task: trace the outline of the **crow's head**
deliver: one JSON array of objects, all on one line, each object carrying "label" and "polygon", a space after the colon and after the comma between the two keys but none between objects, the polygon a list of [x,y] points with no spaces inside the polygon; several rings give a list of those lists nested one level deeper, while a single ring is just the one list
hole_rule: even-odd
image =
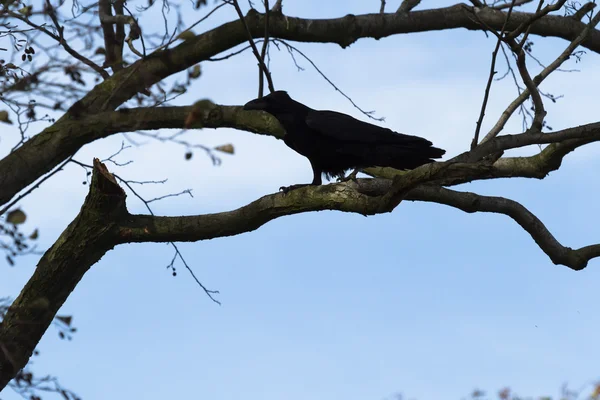
[{"label": "crow's head", "polygon": [[287,93],[286,91],[274,91],[274,92],[264,97],[255,99],[249,102],[244,105],[244,110],[262,110],[274,115],[286,111],[291,105],[295,103]]}]

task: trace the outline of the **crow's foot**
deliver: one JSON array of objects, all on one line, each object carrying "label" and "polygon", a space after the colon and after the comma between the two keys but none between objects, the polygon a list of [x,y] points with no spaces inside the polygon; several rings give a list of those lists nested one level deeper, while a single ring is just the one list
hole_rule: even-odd
[{"label": "crow's foot", "polygon": [[356,183],[357,181],[357,175],[360,170],[359,169],[355,169],[354,171],[347,176],[343,178],[339,178],[338,177],[337,182],[346,182],[350,180],[351,180]]},{"label": "crow's foot", "polygon": [[283,186],[278,189],[282,192],[284,193],[282,194],[286,194],[293,190],[308,186],[311,186],[311,184],[294,184],[296,185],[287,186]]}]

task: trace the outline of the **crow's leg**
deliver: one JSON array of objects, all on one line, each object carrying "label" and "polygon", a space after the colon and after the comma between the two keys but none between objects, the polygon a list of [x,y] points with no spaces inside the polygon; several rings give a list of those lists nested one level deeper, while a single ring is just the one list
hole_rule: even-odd
[{"label": "crow's leg", "polygon": [[357,175],[360,170],[359,168],[355,168],[354,171],[347,176],[343,178],[339,178],[338,177],[337,182],[346,182],[350,180],[354,181],[352,182],[357,182]]},{"label": "crow's leg", "polygon": [[308,186],[318,186],[322,184],[322,180],[321,176],[322,174],[322,170],[318,167],[316,167],[311,161],[311,165],[313,170],[314,178],[313,176],[313,181],[309,184],[297,184],[289,186],[283,186],[278,189],[285,194],[286,194],[291,191],[297,189]]}]

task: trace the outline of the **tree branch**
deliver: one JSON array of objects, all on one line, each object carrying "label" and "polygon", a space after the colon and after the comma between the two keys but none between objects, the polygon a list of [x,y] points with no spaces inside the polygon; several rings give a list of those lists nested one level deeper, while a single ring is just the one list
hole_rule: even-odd
[{"label": "tree branch", "polygon": [[[285,132],[277,120],[269,114],[261,112],[246,112],[239,106],[226,106],[216,105],[209,101],[204,101],[194,106],[126,109],[96,114],[77,120],[61,120],[32,138],[21,147],[0,161],[0,170],[13,172],[0,175],[0,204],[4,204],[20,191],[72,155],[84,145],[93,141],[116,133],[165,128],[215,128],[228,127],[283,138]],[[504,135],[479,145],[474,151],[461,154],[451,160],[454,162],[471,163],[490,155],[509,149],[528,145],[558,143],[572,138],[578,146],[600,140],[600,122],[549,133],[526,133],[514,135]],[[193,114],[192,122],[186,125],[186,120]]]},{"label": "tree branch", "polygon": [[[275,90],[270,73],[264,61],[264,58],[259,53],[253,38],[253,33],[251,32],[247,22],[238,3],[238,0],[231,0],[231,1],[248,36],[248,40],[254,54],[259,64],[260,71],[262,71],[260,76],[266,76],[270,92],[274,92]],[[269,15],[268,8],[267,11],[264,22],[265,32],[264,30],[265,41],[262,45],[266,53],[266,44],[268,43]],[[258,81],[261,86],[259,90],[259,97],[262,97],[262,79]],[[268,7],[268,3],[266,3],[266,7]]]},{"label": "tree branch", "polygon": [[265,12],[265,28],[264,39],[260,55],[261,62],[265,65],[265,73],[263,73],[262,69],[263,68],[259,67],[259,85],[258,98],[263,97],[264,91],[264,77],[266,74],[269,81],[270,92],[275,91],[272,82],[270,72],[266,66],[266,56],[268,48],[269,42],[269,19],[270,13],[268,0],[264,0]]},{"label": "tree branch", "polygon": [[[509,199],[458,192],[428,184],[452,170],[458,164],[436,163],[423,166],[391,181],[383,179],[359,179],[358,181],[298,189],[287,194],[278,193],[265,196],[236,210],[212,214],[182,217],[158,217],[150,215],[130,215],[125,208],[125,194],[113,176],[99,160],[95,158],[92,181],[89,192],[79,214],[41,259],[33,275],[19,296],[8,310],[0,326],[0,391],[26,365],[34,349],[59,309],[85,273],[109,250],[118,244],[136,242],[158,242],[195,241],[234,235],[254,230],[276,218],[310,211],[335,210],[371,215],[390,211],[399,203],[398,188],[402,187],[404,199],[434,202],[458,208],[466,212],[491,212],[504,214],[512,218],[524,228],[555,264],[563,264],[574,270],[580,270],[586,267],[589,260],[600,256],[600,244],[592,245],[576,250],[563,246],[557,241],[537,217],[520,204]],[[461,168],[477,167],[468,165]]]},{"label": "tree branch", "polygon": [[[451,7],[411,12],[410,19],[402,14],[375,14],[352,16],[335,19],[304,19],[285,16],[277,13],[271,16],[269,27],[270,37],[305,42],[336,43],[343,47],[347,47],[358,39],[365,37],[381,38],[397,34],[464,28],[475,30],[483,30],[482,26],[472,16],[473,8],[460,4]],[[141,90],[175,73],[183,70],[227,50],[248,40],[247,33],[241,21],[233,21],[185,41],[172,49],[156,52],[114,75],[110,83],[99,85],[80,101],[76,105],[80,112],[94,113],[116,108]],[[531,28],[531,33],[543,36],[552,36],[572,40],[576,38],[586,24],[567,17],[548,15],[539,19]],[[505,19],[505,13],[499,10],[485,8],[479,11],[479,18],[493,28],[500,29]],[[264,36],[264,17],[255,11],[245,17],[250,33],[256,38]],[[581,45],[600,54],[600,31],[594,30]],[[506,29],[514,29],[522,22],[528,19],[531,13],[514,12]],[[114,93],[115,86],[120,89]],[[137,73],[130,73],[133,69]]]},{"label": "tree branch", "polygon": [[[577,36],[553,62],[541,71],[538,75],[531,79],[528,73],[524,76],[522,76],[527,87],[507,108],[502,114],[494,126],[484,138],[481,142],[482,144],[498,135],[502,130],[509,119],[519,106],[533,93],[539,95],[537,88],[548,76],[562,65],[571,55],[575,49],[588,39],[591,34],[597,32],[594,28],[600,21],[600,12],[594,16],[594,17]],[[522,68],[526,69],[524,65],[524,54],[517,59],[522,58],[521,65],[518,64],[520,72]],[[536,115],[539,120],[538,109],[536,106]],[[541,98],[537,99],[541,103]]]},{"label": "tree branch", "polygon": [[[312,211],[335,210],[371,215],[389,211],[386,196],[394,187],[388,180],[374,179],[359,179],[356,183],[338,184],[316,187],[307,187],[291,192],[286,195],[279,193],[265,196],[247,205],[232,211],[196,216],[174,217],[159,217],[144,215],[129,215],[119,228],[119,243],[144,242],[196,241],[235,235],[252,231],[272,220],[283,216]],[[541,249],[550,257],[554,264],[564,265],[574,270],[580,270],[586,267],[589,260],[600,256],[600,244],[588,246],[575,250],[561,245],[538,218],[518,202],[500,197],[483,196],[467,192],[459,192],[436,186],[420,185],[408,191],[405,195],[405,200],[425,201],[448,205],[470,213],[479,212],[489,212],[503,214],[509,216],[528,232]]]},{"label": "tree branch", "polygon": [[506,198],[498,197],[484,196],[468,192],[458,192],[440,187],[422,186],[410,192],[406,199],[439,203],[454,207],[468,213],[481,212],[488,212],[502,214],[510,217],[528,232],[541,249],[548,255],[555,265],[564,265],[576,271],[584,269],[587,265],[589,260],[600,256],[600,244],[591,245],[575,250],[561,245],[538,218],[520,203]]},{"label": "tree branch", "polygon": [[397,10],[398,15],[399,14],[406,14],[412,11],[416,6],[420,4],[421,0],[403,0],[400,6]]},{"label": "tree branch", "polygon": [[54,16],[54,11],[50,3],[48,1],[48,13],[56,27],[59,35],[56,35],[46,29],[42,26],[36,24],[27,18],[9,10],[3,10],[10,16],[24,22],[30,26],[43,33],[55,40],[64,48],[66,52],[92,69],[105,79],[109,79],[109,74],[96,64],[70,47],[70,46],[64,38],[63,35],[63,28],[59,25],[55,15]]},{"label": "tree branch", "polygon": [[9,308],[0,326],[0,392],[17,373],[24,368],[37,344],[60,308],[86,272],[109,250],[114,246],[114,233],[115,222],[126,214],[125,203],[125,194],[105,167],[96,158],[94,162],[95,168],[90,189],[79,214],[61,235],[55,243],[41,258],[32,276],[17,298]]},{"label": "tree branch", "polygon": [[492,53],[492,57],[490,65],[490,70],[485,90],[479,117],[476,123],[476,128],[474,136],[471,143],[471,149],[475,148],[479,142],[479,136],[485,113],[492,83],[496,72],[495,67],[497,55],[502,43],[505,33],[505,29],[515,4],[515,0],[512,0],[508,12],[507,12],[505,21],[502,28],[499,33],[494,32],[497,37],[496,45]]}]

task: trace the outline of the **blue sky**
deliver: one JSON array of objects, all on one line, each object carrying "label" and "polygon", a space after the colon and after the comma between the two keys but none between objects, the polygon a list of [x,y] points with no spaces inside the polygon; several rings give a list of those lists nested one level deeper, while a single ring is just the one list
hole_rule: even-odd
[{"label": "blue sky", "polygon": [[[53,373],[85,399],[136,398],[287,399],[383,400],[397,391],[416,399],[460,398],[478,387],[494,391],[508,385],[523,395],[556,395],[563,381],[577,388],[597,378],[598,287],[598,261],[592,261],[586,271],[576,272],[552,263],[518,225],[504,216],[466,213],[440,205],[404,202],[391,214],[367,217],[331,211],[280,218],[249,234],[179,246],[203,284],[219,291],[220,308],[205,297],[180,264],[176,279],[165,268],[173,254],[167,244],[136,244],[115,248],[90,270],[60,312],[73,315],[79,331],[71,342],[60,341],[51,329],[39,345],[43,356],[35,360],[35,371]],[[344,51],[336,45],[297,44],[334,82],[363,107],[387,118],[383,125],[401,132],[424,136],[453,155],[466,149],[473,135],[495,41],[481,33],[457,30],[391,37],[377,41],[365,38]],[[200,152],[186,162],[183,147],[140,139],[145,145],[127,150],[120,160],[135,159],[132,165],[108,168],[129,179],[170,179],[165,185],[140,188],[147,198],[191,188],[195,198],[179,197],[154,204],[157,215],[188,215],[230,210],[276,190],[279,186],[311,181],[312,175],[308,161],[272,138],[224,129],[189,132],[187,138],[210,146],[233,142],[237,151],[216,168]],[[578,247],[600,241],[596,220],[599,190],[589,175],[600,168],[599,147],[595,144],[568,156],[561,169],[542,181],[520,179],[466,184],[460,189],[507,197],[520,201],[542,219],[563,245]],[[47,249],[78,212],[87,191],[84,171],[73,164],[21,203],[30,218],[24,229],[40,228],[40,245]],[[543,85],[543,90],[566,95],[557,104],[547,103],[549,123],[556,129],[596,121],[599,55],[588,53],[576,67],[583,72],[556,74]],[[256,63],[249,52],[221,63],[202,63],[203,74],[190,92],[176,101],[186,105],[207,97],[220,104],[242,104],[256,95]],[[297,72],[286,51],[271,50],[274,84],[311,107],[333,109],[364,118],[303,61],[305,72]],[[306,17],[340,17],[349,13],[377,12],[379,1],[288,1],[283,2],[285,14]],[[3,267],[0,294],[16,296],[34,269],[36,257],[26,257],[15,268]],[[495,82],[484,128],[489,128],[516,93],[511,81]],[[114,153],[124,138],[116,136],[86,146],[75,158],[85,162]],[[568,44],[562,40],[535,38],[535,53],[547,63]],[[233,10],[220,10],[208,27],[234,18]],[[130,195],[127,202],[131,212],[144,212],[142,205]],[[520,133],[520,120],[513,119],[505,132]],[[427,8],[452,4],[436,1],[426,4]],[[539,150],[534,146],[520,153],[532,154]],[[9,140],[0,143],[5,155]],[[388,1],[389,11],[399,2]]]}]

